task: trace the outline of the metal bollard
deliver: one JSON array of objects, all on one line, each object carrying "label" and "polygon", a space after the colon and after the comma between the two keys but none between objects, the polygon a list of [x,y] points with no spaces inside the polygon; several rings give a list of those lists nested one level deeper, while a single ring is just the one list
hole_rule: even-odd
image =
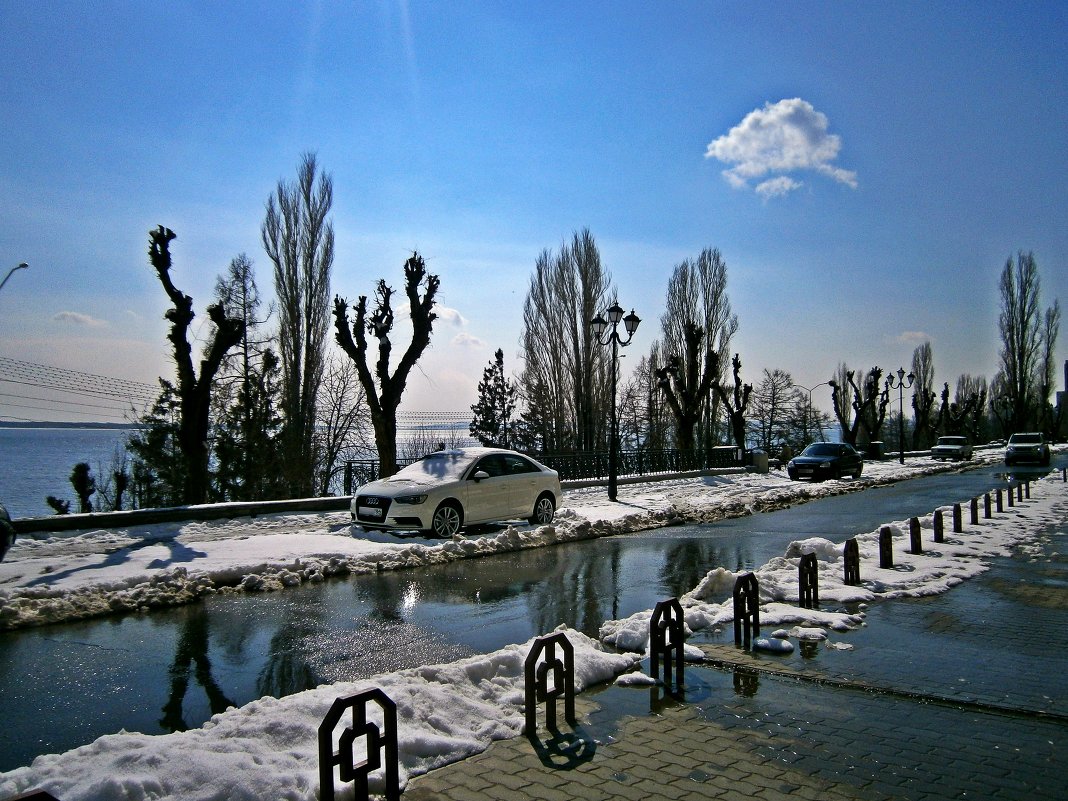
[{"label": "metal bollard", "polygon": [[802,555],[799,565],[799,604],[802,608],[813,609],[818,609],[819,605],[818,582],[818,565],[815,553]]},{"label": "metal bollard", "polygon": [[963,533],[962,513],[961,506],[958,502],[953,505],[953,533]]},{"label": "metal bollard", "polygon": [[[550,731],[556,728],[557,699],[563,696],[565,705],[565,719],[573,725],[577,725],[575,710],[575,677],[574,648],[563,632],[536,639],[525,662],[525,709],[526,733],[528,737],[535,737],[537,728],[537,703],[546,702],[545,724]],[[563,653],[563,660],[555,654],[557,646]],[[545,660],[539,664],[539,660],[544,652]],[[548,679],[551,672],[553,679],[551,686]]]},{"label": "metal bollard", "polygon": [[939,509],[934,512],[934,531],[933,538],[936,543],[944,543],[944,516],[942,510]]},{"label": "metal bollard", "polygon": [[1003,492],[1001,488],[996,489],[996,510],[999,514],[1003,512]]},{"label": "metal bollard", "polygon": [[1022,502],[1024,497],[1024,488],[1023,483],[1018,483],[1016,490],[1017,502]]},{"label": "metal bollard", "polygon": [[970,524],[974,526],[979,524],[978,497],[972,497],[970,504]]},{"label": "metal bollard", "polygon": [[754,574],[750,572],[741,576],[736,580],[733,593],[734,611],[734,629],[736,646],[742,646],[748,650],[751,646],[752,638],[760,633],[759,614],[759,595],[757,579]]},{"label": "metal bollard", "polygon": [[1010,486],[1007,491],[1007,504],[1009,508],[1013,508],[1015,505],[1015,499],[1014,501],[1015,494],[1012,486]]},{"label": "metal bollard", "polygon": [[991,497],[989,492],[984,494],[984,519],[992,519],[991,501]]},{"label": "metal bollard", "polygon": [[920,554],[923,552],[921,538],[921,531],[920,522],[917,517],[912,517],[909,522],[910,532],[910,539],[911,553],[916,554]]},{"label": "metal bollard", "polygon": [[851,586],[856,586],[860,584],[860,572],[859,549],[858,544],[855,537],[846,541],[844,545],[843,559],[844,565],[844,584]]},{"label": "metal bollard", "polygon": [[885,569],[889,569],[894,567],[892,548],[892,534],[891,530],[887,525],[880,528],[879,540],[880,568]]},{"label": "metal bollard", "polygon": [[[320,783],[320,799],[331,801],[335,798],[334,767],[339,767],[339,778],[342,783],[355,782],[354,799],[369,799],[368,776],[385,765],[386,801],[400,801],[399,760],[396,705],[381,689],[375,688],[354,695],[335,699],[318,730],[318,740]],[[333,734],[344,713],[352,710],[352,725],[344,729],[339,739],[339,751],[333,751]],[[381,710],[384,721],[382,729],[367,717],[368,706],[373,703]],[[357,761],[352,746],[362,739],[365,743],[366,751],[361,761]]]},{"label": "metal bollard", "polygon": [[[656,603],[650,623],[651,676],[661,681],[667,686],[671,686],[672,667],[674,667],[675,685],[680,688],[684,683],[684,669],[683,648],[685,637],[683,610],[677,597]],[[661,658],[663,658],[663,677],[661,677]]]},{"label": "metal bollard", "polygon": [[1026,480],[1024,486],[1025,496],[1026,500],[1031,498],[1031,483],[1030,479]]}]

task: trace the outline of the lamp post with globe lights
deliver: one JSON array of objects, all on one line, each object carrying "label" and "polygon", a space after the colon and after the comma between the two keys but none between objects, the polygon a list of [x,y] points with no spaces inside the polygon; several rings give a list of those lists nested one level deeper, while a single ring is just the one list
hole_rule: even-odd
[{"label": "lamp post with globe lights", "polygon": [[893,374],[887,377],[887,385],[890,389],[897,388],[899,391],[899,459],[901,464],[905,464],[904,451],[904,426],[903,403],[903,390],[913,386],[915,375],[910,372],[907,376],[907,384],[905,381],[905,372],[904,368],[900,368],[897,372],[897,381],[895,385]]},{"label": "lamp post with globe lights", "polygon": [[[605,346],[610,344],[612,349],[611,382],[611,414],[610,427],[608,496],[611,501],[615,501],[617,496],[618,448],[618,425],[616,401],[618,362],[618,348],[629,345],[641,319],[632,311],[624,317],[624,309],[615,303],[604,312],[604,317],[599,313],[590,323],[591,330],[600,345]],[[618,332],[618,326],[621,320],[627,333],[627,338],[623,340]]]}]

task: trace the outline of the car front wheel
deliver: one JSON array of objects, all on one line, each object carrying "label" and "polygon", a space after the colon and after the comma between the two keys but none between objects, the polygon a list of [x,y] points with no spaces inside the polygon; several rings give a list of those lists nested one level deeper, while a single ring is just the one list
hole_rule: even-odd
[{"label": "car front wheel", "polygon": [[528,520],[531,525],[546,525],[552,522],[555,512],[555,503],[551,495],[545,493],[540,496],[535,503],[532,516]]},{"label": "car front wheel", "polygon": [[462,526],[462,511],[457,504],[450,502],[443,502],[436,510],[432,519],[432,532],[436,537],[447,538],[451,537],[459,532]]}]

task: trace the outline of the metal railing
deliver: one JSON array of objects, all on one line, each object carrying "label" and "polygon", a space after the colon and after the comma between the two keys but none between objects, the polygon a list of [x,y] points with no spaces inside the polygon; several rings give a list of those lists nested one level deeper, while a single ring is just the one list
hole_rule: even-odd
[{"label": "metal railing", "polygon": [[[626,450],[619,453],[618,476],[644,476],[662,473],[677,473],[697,470],[739,467],[743,465],[743,452],[735,446],[717,446],[705,451],[683,452],[676,449],[651,450],[647,449]],[[599,451],[556,454],[529,454],[536,460],[557,471],[563,481],[608,478],[609,453]],[[344,479],[344,493],[351,496],[353,489],[380,478],[378,458],[346,461]],[[418,459],[397,459],[398,468],[405,467]]]}]

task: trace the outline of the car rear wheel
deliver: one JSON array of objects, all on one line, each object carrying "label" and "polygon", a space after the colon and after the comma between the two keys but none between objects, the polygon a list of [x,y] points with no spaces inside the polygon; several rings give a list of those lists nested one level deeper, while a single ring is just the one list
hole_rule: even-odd
[{"label": "car rear wheel", "polygon": [[555,503],[553,497],[548,493],[543,493],[535,502],[532,516],[527,521],[532,525],[546,525],[552,522],[555,512]]},{"label": "car rear wheel", "polygon": [[436,537],[447,538],[451,537],[459,532],[462,526],[463,518],[462,510],[456,503],[446,501],[439,505],[432,518],[432,532]]}]

